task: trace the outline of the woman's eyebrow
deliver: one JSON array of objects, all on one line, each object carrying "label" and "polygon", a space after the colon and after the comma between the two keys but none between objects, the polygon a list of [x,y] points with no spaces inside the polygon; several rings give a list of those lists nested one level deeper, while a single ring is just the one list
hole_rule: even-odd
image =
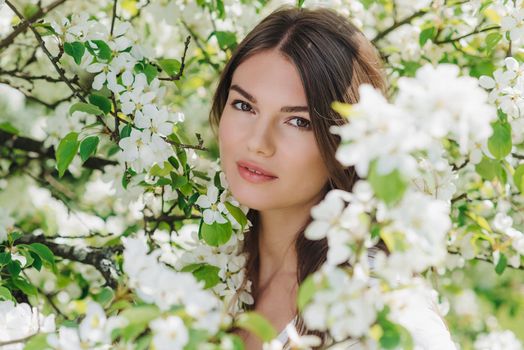
[{"label": "woman's eyebrow", "polygon": [[[255,105],[257,102],[255,98],[255,97],[236,84],[232,84],[234,85],[231,85],[230,90],[234,90],[236,91],[242,95],[248,100]],[[285,106],[281,108],[281,112],[308,112],[309,110],[307,106]]]}]

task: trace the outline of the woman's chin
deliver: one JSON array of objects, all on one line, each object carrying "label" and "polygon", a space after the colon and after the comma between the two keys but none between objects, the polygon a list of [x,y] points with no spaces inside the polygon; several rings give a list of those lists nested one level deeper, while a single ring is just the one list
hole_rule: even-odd
[{"label": "woman's chin", "polygon": [[264,199],[264,193],[261,193],[255,190],[246,188],[238,189],[230,184],[230,189],[231,193],[236,200],[242,205],[254,210],[262,210],[270,208],[271,204],[266,202]]}]

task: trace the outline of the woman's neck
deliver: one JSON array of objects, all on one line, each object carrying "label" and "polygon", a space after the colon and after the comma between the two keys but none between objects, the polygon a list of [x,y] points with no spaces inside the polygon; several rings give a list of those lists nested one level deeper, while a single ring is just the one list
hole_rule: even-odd
[{"label": "woman's neck", "polygon": [[260,212],[259,238],[258,244],[259,248],[260,267],[259,278],[261,287],[271,282],[275,276],[285,274],[285,275],[296,276],[297,268],[297,257],[295,249],[295,243],[297,234],[304,226],[309,216],[309,208],[302,207],[298,210],[273,210]]}]

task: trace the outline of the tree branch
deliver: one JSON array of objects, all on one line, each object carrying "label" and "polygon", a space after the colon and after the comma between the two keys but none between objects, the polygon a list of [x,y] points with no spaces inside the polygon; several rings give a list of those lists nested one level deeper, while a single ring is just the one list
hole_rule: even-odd
[{"label": "tree branch", "polygon": [[[26,234],[16,241],[23,244],[40,243],[45,244],[53,253],[56,256],[73,261],[93,266],[101,273],[105,280],[107,285],[113,289],[117,287],[118,283],[118,270],[113,258],[113,254],[123,251],[123,246],[118,246],[103,248],[98,248],[88,247],[84,248],[63,244],[59,244],[49,240],[45,236],[39,235]],[[78,238],[82,238],[80,235]]]}]

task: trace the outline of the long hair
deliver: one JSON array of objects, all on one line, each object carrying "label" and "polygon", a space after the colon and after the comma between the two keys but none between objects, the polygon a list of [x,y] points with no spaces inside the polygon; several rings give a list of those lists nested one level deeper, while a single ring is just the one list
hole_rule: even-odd
[{"label": "long hair", "polygon": [[[323,160],[329,173],[329,179],[322,191],[324,195],[331,189],[351,191],[358,177],[353,167],[344,167],[335,158],[336,150],[340,142],[340,137],[329,132],[330,126],[343,124],[347,121],[331,108],[331,102],[338,101],[353,104],[359,101],[358,88],[362,83],[370,84],[385,94],[386,83],[379,54],[362,32],[346,19],[332,10],[323,8],[308,9],[285,6],[278,9],[262,20],[240,43],[222,72],[212,103],[209,119],[215,135],[227,100],[233,75],[238,66],[249,57],[265,50],[276,49],[297,67],[306,95],[312,129]],[[312,220],[311,216],[297,234],[295,246],[298,261],[297,272],[297,280],[299,284],[310,274],[317,270],[326,260],[328,247],[326,239],[315,241],[305,239],[304,230]],[[258,234],[259,228],[258,211],[250,210],[247,217],[253,224],[245,239],[243,249],[248,256],[246,277],[252,282],[252,294],[256,302],[259,292],[258,282],[259,260]],[[299,317],[297,327],[301,333],[321,334],[317,332],[310,332],[305,328],[303,320]],[[385,246],[380,241],[381,249],[386,250]]]}]

